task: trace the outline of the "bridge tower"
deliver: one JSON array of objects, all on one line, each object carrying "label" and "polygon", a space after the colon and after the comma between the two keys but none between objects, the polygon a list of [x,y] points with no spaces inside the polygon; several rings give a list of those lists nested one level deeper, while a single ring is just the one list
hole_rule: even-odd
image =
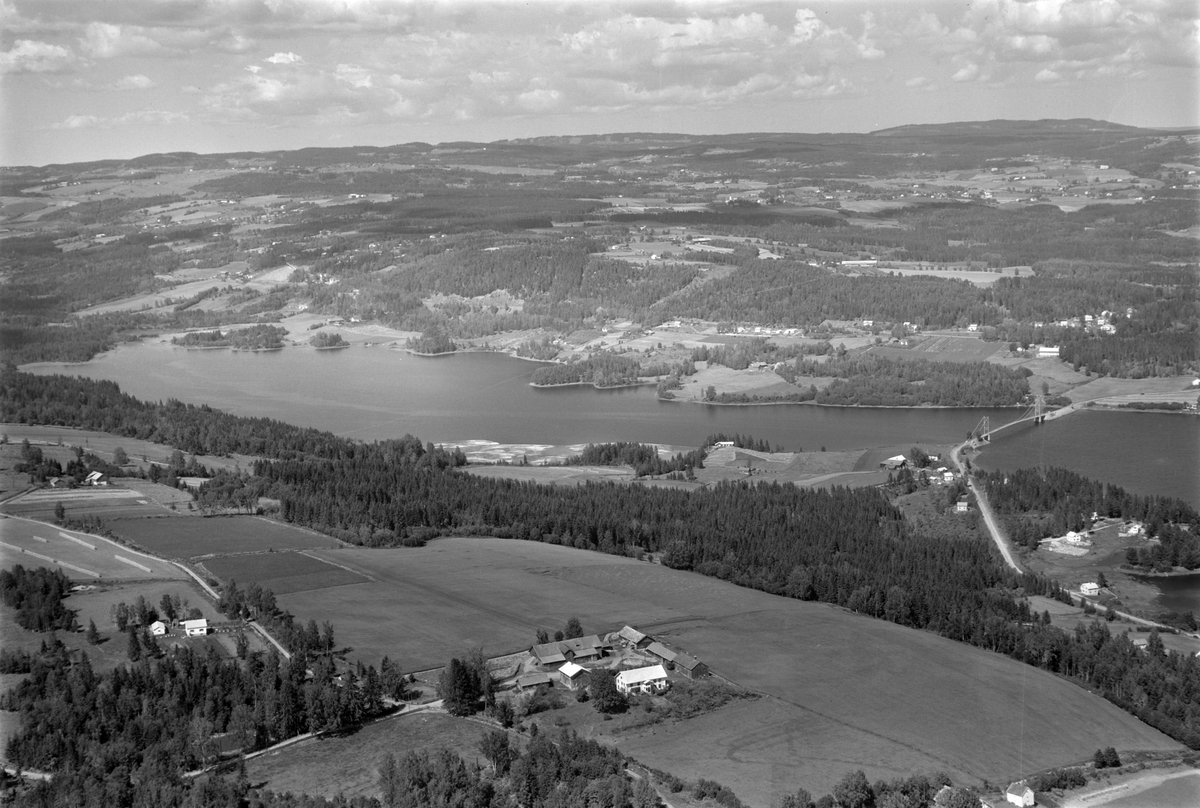
[{"label": "bridge tower", "polygon": [[1035,424],[1040,424],[1044,422],[1045,418],[1045,396],[1041,394],[1035,395],[1034,406],[1034,420]]},{"label": "bridge tower", "polygon": [[990,416],[984,416],[973,431],[973,435],[979,440],[983,442],[990,442]]}]

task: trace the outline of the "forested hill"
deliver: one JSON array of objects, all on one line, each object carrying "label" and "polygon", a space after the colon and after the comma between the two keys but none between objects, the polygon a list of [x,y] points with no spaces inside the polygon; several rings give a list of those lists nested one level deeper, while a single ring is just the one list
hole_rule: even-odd
[{"label": "forested hill", "polygon": [[[1200,750],[1200,666],[1194,658],[1160,652],[1141,655],[1124,634],[1113,635],[1103,623],[1068,634],[1029,612],[1027,594],[1064,595],[1054,582],[1010,572],[995,556],[989,542],[917,534],[881,489],[817,490],[744,481],[689,491],[607,483],[562,488],[455,473],[452,457],[412,439],[364,445],[273,421],[240,418],[180,404],[151,405],[118,394],[114,384],[104,401],[115,424],[156,426],[149,436],[187,435],[186,426],[198,424],[251,439],[257,429],[269,430],[270,443],[290,459],[258,461],[252,475],[221,474],[204,484],[198,496],[212,505],[245,493],[279,499],[285,519],[366,545],[413,544],[444,534],[497,536],[565,544],[614,554],[657,554],[662,563],[781,595],[830,603],[968,643],[1056,672],[1092,689],[1178,740]],[[24,421],[99,428],[95,381],[57,377],[47,380],[6,370],[0,416],[16,403]],[[196,428],[196,444],[212,433]],[[54,417],[39,418],[39,405]]]}]

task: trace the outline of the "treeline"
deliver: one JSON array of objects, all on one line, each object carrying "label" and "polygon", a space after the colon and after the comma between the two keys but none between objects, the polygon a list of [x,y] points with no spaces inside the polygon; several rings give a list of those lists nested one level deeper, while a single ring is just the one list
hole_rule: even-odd
[{"label": "treeline", "polygon": [[558,364],[547,365],[540,367],[533,373],[531,383],[540,386],[579,383],[590,383],[598,387],[610,387],[637,383],[642,372],[639,360],[631,356],[620,355],[609,352],[601,352],[581,360]]},{"label": "treeline", "polygon": [[569,465],[594,465],[609,466],[624,465],[632,467],[638,477],[679,472],[687,473],[704,466],[705,450],[701,449],[685,453],[679,453],[670,458],[662,458],[655,446],[633,442],[617,442],[601,444],[588,444],[581,453],[567,457],[565,463]]},{"label": "treeline", "polygon": [[67,595],[72,585],[62,570],[41,567],[28,570],[18,563],[12,570],[0,570],[0,599],[7,606],[16,610],[16,622],[25,629],[34,631],[71,630],[76,628],[75,612],[64,607],[62,601]]},{"label": "treeline", "polygon": [[852,355],[841,352],[825,362],[803,359],[780,367],[775,373],[793,384],[799,384],[804,376],[836,377],[825,389],[816,391],[812,398],[819,404],[874,406],[917,406],[921,405],[987,407],[1017,405],[1029,395],[1028,371],[984,362],[949,363],[918,359],[896,360],[868,353]]},{"label": "treeline", "polygon": [[283,346],[283,340],[287,335],[287,330],[278,326],[262,324],[223,332],[219,330],[190,332],[180,337],[172,337],[172,344],[188,347],[221,347],[226,346],[242,350],[254,350],[275,349]]}]

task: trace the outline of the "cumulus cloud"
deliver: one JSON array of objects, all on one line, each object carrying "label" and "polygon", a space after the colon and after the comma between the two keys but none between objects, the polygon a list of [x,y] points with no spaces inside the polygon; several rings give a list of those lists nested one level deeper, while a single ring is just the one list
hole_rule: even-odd
[{"label": "cumulus cloud", "polygon": [[108,129],[131,125],[156,125],[177,123],[189,120],[189,116],[183,113],[164,110],[139,110],[117,116],[107,117],[91,115],[71,115],[59,122],[52,124],[51,128],[60,130],[83,129]]},{"label": "cumulus cloud", "polygon": [[302,61],[302,57],[292,52],[278,52],[273,55],[264,59],[265,62],[281,65],[286,64],[294,64]]},{"label": "cumulus cloud", "polygon": [[9,51],[0,53],[0,73],[49,73],[62,72],[76,66],[77,58],[68,48],[40,41],[30,40],[17,40]]},{"label": "cumulus cloud", "polygon": [[120,79],[114,84],[114,88],[120,90],[142,90],[151,88],[155,86],[155,82],[147,76],[140,74],[126,76]]}]

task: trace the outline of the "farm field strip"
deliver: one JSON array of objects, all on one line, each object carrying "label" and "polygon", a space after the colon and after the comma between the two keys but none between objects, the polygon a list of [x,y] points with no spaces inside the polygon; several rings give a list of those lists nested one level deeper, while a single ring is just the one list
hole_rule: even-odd
[{"label": "farm field strip", "polygon": [[272,590],[277,596],[338,586],[368,582],[368,578],[345,567],[298,552],[284,552],[253,555],[221,556],[206,559],[202,565],[214,575],[224,581],[235,580],[241,585],[254,582]]},{"label": "farm field strip", "polygon": [[[0,566],[6,567],[19,563],[35,567],[55,564],[90,579],[177,579],[183,576],[183,572],[170,563],[137,553],[105,538],[75,531],[49,530],[51,525],[14,516],[0,520],[0,534],[5,538],[0,543]],[[38,563],[30,563],[30,559],[36,559]]]}]

